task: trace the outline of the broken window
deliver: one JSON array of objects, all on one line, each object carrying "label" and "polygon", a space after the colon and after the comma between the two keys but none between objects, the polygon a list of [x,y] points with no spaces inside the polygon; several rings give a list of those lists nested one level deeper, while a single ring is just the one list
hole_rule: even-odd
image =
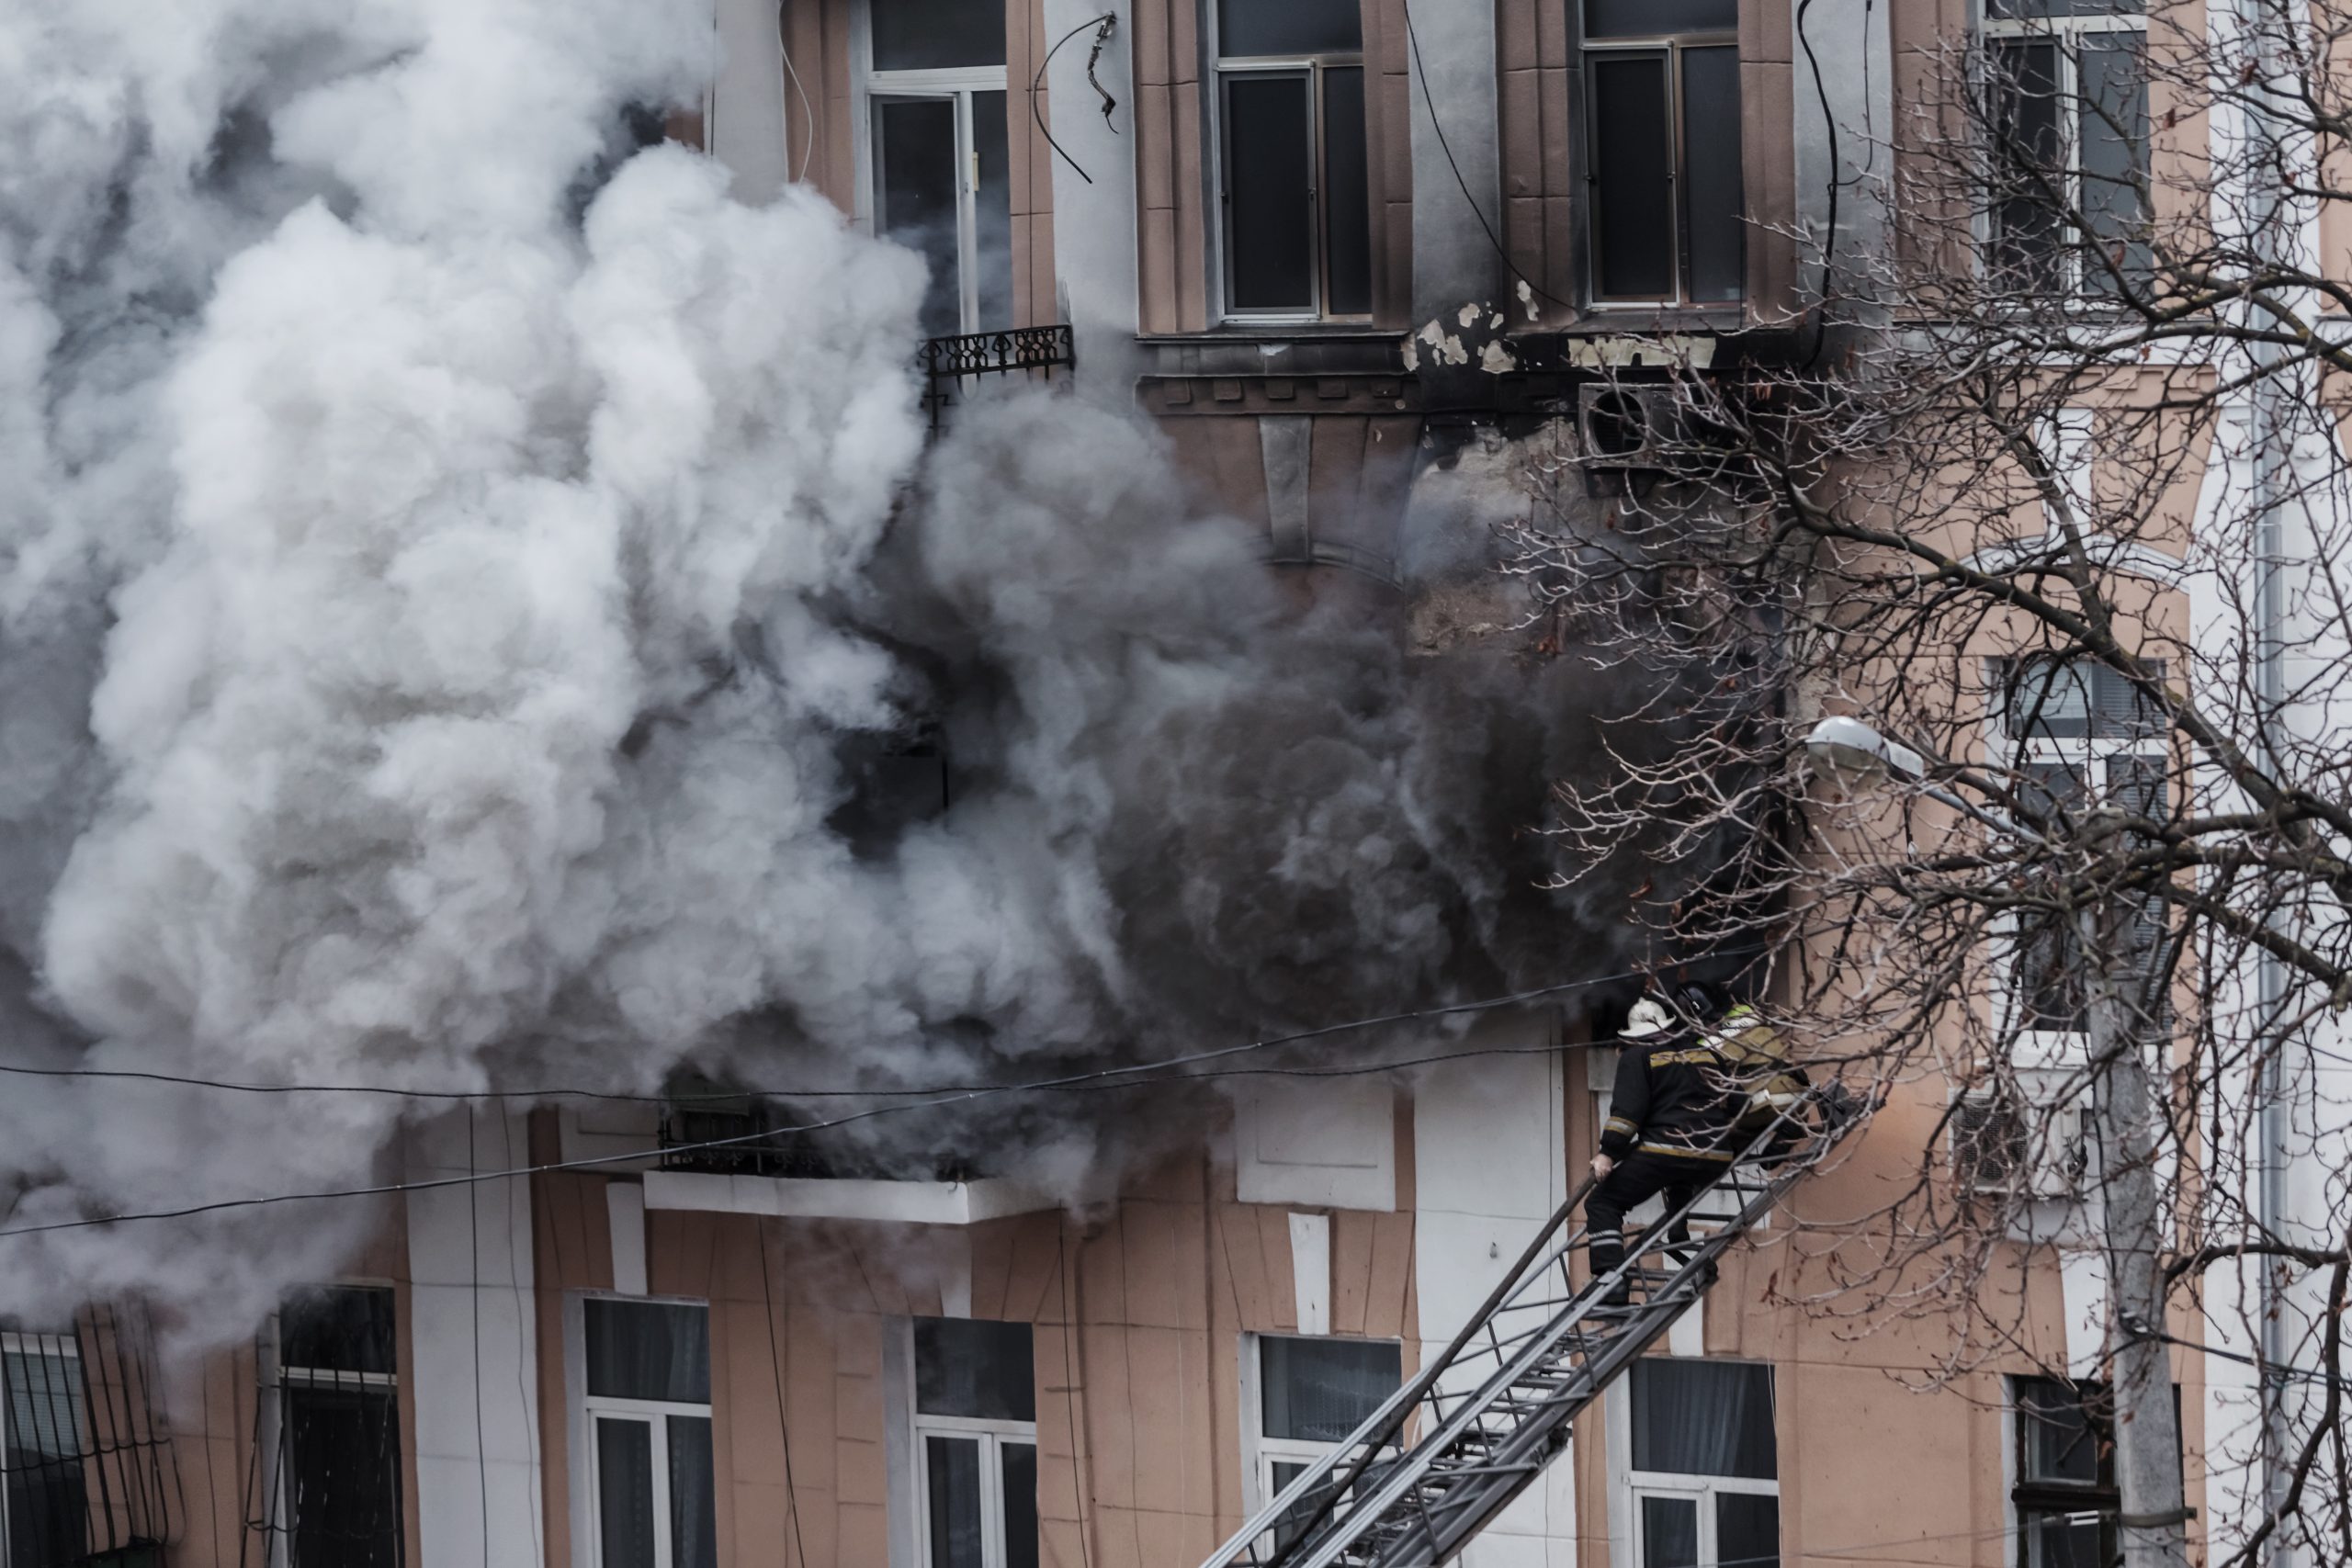
[{"label": "broken window", "polygon": [[974,1319],[925,1317],[912,1321],[918,1494],[926,1568],[1037,1568],[1039,1554],[1034,1336],[1031,1325]]},{"label": "broken window", "polygon": [[1736,0],[1585,0],[1583,51],[1593,297],[1602,302],[1701,304],[1738,301],[1745,294],[1745,239]]},{"label": "broken window", "polygon": [[1777,1458],[1771,1370],[1768,1365],[1646,1357],[1634,1362],[1630,1376],[1631,1487],[1637,1563],[1643,1568],[1777,1568],[1779,1551]]},{"label": "broken window", "polygon": [[922,331],[933,337],[1011,328],[1013,312],[1010,153],[1003,8],[953,0],[869,0],[865,11],[865,87],[870,107],[871,211],[876,232],[920,253],[930,265],[930,279],[922,311]]},{"label": "broken window", "polygon": [[401,1488],[392,1290],[389,1288],[336,1286],[306,1291],[283,1303],[277,1318],[277,1358],[280,1495],[272,1528],[284,1534],[288,1568],[396,1568],[404,1561],[401,1541]]},{"label": "broken window", "polygon": [[[1258,1392],[1255,1463],[1261,1503],[1271,1501],[1369,1418],[1401,1384],[1400,1347],[1387,1340],[1261,1336],[1257,1339]],[[1278,1520],[1274,1531],[1277,1542],[1285,1546],[1308,1521],[1304,1517]]]},{"label": "broken window", "polygon": [[1987,80],[1990,260],[2002,284],[2013,288],[2118,293],[2122,282],[2145,278],[2151,264],[2145,237],[2148,127],[2145,18],[2141,0],[1987,0],[1984,26]]},{"label": "broken window", "polygon": [[1371,314],[1371,224],[1364,71],[1359,0],[1218,0],[1216,10],[1225,304],[1228,316],[1325,319],[1363,319]]}]

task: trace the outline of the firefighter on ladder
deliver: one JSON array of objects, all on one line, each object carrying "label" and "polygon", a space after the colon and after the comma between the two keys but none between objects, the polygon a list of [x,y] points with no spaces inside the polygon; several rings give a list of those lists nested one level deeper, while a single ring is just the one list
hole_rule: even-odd
[{"label": "firefighter on ladder", "polygon": [[[1721,1177],[1753,1138],[1784,1116],[1804,1091],[1803,1073],[1789,1065],[1780,1037],[1746,1004],[1726,1010],[1713,987],[1696,983],[1678,986],[1668,998],[1646,996],[1635,1003],[1623,1030],[1611,1109],[1591,1168],[1596,1184],[1585,1203],[1592,1278],[1600,1281],[1624,1261],[1624,1214],[1653,1195],[1664,1193],[1668,1213],[1677,1215],[1701,1190]],[[1620,1307],[1629,1301],[1629,1282],[1622,1279],[1610,1287],[1601,1304]],[[1668,1234],[1669,1247],[1679,1249],[1689,1242],[1688,1223],[1678,1217]],[[1792,1140],[1798,1130],[1790,1122],[1775,1145]]]}]

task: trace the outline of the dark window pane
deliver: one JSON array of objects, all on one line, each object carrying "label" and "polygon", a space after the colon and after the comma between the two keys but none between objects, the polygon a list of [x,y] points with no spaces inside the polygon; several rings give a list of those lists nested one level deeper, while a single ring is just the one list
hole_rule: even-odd
[{"label": "dark window pane", "polygon": [[1694,1498],[1644,1495],[1640,1497],[1642,1541],[1642,1568],[1695,1568],[1699,1561],[1697,1504]]},{"label": "dark window pane", "polygon": [[1360,0],[1220,0],[1218,8],[1219,51],[1224,57],[1238,57],[1357,51],[1362,48]]},{"label": "dark window pane", "polygon": [[921,253],[930,264],[930,279],[922,311],[922,331],[928,336],[950,335],[961,331],[956,115],[953,98],[883,98],[876,100],[877,185],[876,228],[882,236]]},{"label": "dark window pane", "polygon": [[2084,258],[2084,279],[2091,289],[2116,292],[2109,264],[2119,259],[2130,278],[2145,278],[2152,262],[2143,235],[2145,215],[2140,186],[2148,170],[2147,88],[2143,37],[2135,33],[2089,33],[2081,39],[2078,58],[2081,86],[2081,201],[2090,243],[2100,254]]},{"label": "dark window pane", "polygon": [[[2086,1392],[2057,1379],[2019,1380],[2017,1388],[2020,1480],[2034,1483],[2052,1483],[2096,1487],[2114,1484],[2110,1450],[2085,1404]],[[2089,1397],[2098,1398],[2098,1384],[2088,1385]]]},{"label": "dark window pane", "polygon": [[1673,33],[1736,30],[1738,0],[1586,0],[1584,30],[1586,38],[1653,37]]},{"label": "dark window pane", "polygon": [[584,1302],[587,1390],[593,1395],[707,1404],[710,1400],[707,1309],[695,1305],[593,1299]]},{"label": "dark window pane", "polygon": [[2066,181],[2058,92],[2058,56],[2055,43],[2041,41],[2002,41],[1992,48],[1992,164],[1995,175],[1996,263],[2022,276],[2009,281],[2049,285],[2058,278],[2058,253],[2063,235],[2063,214],[2052,193],[2063,197]]},{"label": "dark window pane", "polygon": [[[2090,667],[2093,733],[2105,737],[2143,738],[2161,734],[2168,727],[2161,710],[2122,672],[2101,663]],[[2145,660],[2139,667],[2147,673],[2161,678],[2165,668],[2163,660]]]},{"label": "dark window pane", "polygon": [[1663,54],[1601,54],[1589,57],[1592,169],[1598,256],[1598,293],[1608,299],[1665,299],[1675,295],[1671,161],[1666,58]]},{"label": "dark window pane", "polygon": [[1399,1386],[1401,1360],[1397,1345],[1380,1341],[1263,1337],[1260,1341],[1263,1435],[1268,1438],[1337,1442],[1354,1431]]},{"label": "dark window pane", "polygon": [[1325,164],[1322,189],[1329,313],[1339,315],[1368,314],[1371,310],[1370,222],[1363,73],[1359,67],[1329,68],[1322,73]]},{"label": "dark window pane", "polygon": [[1724,1565],[1740,1564],[1747,1568],[1779,1568],[1778,1497],[1724,1493],[1716,1496],[1716,1562]]},{"label": "dark window pane", "polygon": [[655,1523],[651,1465],[651,1427],[642,1421],[599,1418],[596,1423],[598,1504],[602,1568],[655,1568]]},{"label": "dark window pane", "polygon": [[1312,181],[1308,84],[1306,75],[1247,73],[1225,77],[1225,175],[1232,310],[1243,311],[1301,311],[1313,309]]},{"label": "dark window pane", "polygon": [[957,1318],[918,1318],[913,1322],[917,1405],[920,1413],[988,1419],[1031,1421],[1035,1419],[1034,1329],[1027,1324]]},{"label": "dark window pane", "polygon": [[975,200],[976,280],[978,292],[976,331],[997,331],[1013,325],[1013,270],[1010,168],[1006,92],[974,92],[971,111],[978,179]]},{"label": "dark window pane", "polygon": [[1770,1368],[1763,1365],[1645,1358],[1634,1362],[1632,1383],[1633,1465],[1639,1471],[1771,1480],[1777,1473]]},{"label": "dark window pane", "polygon": [[2114,1558],[2107,1546],[2108,1526],[2097,1512],[2086,1508],[2082,1510],[2020,1510],[2020,1522],[2026,1548],[2023,1568],[2109,1568]]},{"label": "dark window pane", "polygon": [[1003,1482],[1002,1515],[1004,1525],[1006,1568],[1040,1568],[1036,1448],[1032,1444],[1007,1442],[1001,1446]]},{"label": "dark window pane", "polygon": [[294,1568],[397,1568],[401,1559],[400,1446],[396,1396],[389,1385],[343,1387],[290,1385],[285,1391],[287,1512]]},{"label": "dark window pane", "polygon": [[929,1568],[982,1568],[979,1441],[976,1438],[926,1436],[925,1442],[929,1521]]},{"label": "dark window pane", "polygon": [[1740,127],[1740,73],[1736,47],[1688,49],[1681,52],[1685,175],[1682,186],[1691,299],[1698,301],[1735,301],[1744,297],[1745,234]]},{"label": "dark window pane", "polygon": [[673,1562],[675,1568],[717,1568],[714,1480],[711,1422],[706,1417],[673,1416],[666,1418],[669,1495]]},{"label": "dark window pane", "polygon": [[17,1350],[0,1358],[0,1374],[5,1374],[5,1494],[7,1563],[40,1563],[77,1562],[86,1549],[87,1510],[84,1461],[84,1392],[80,1359],[61,1351]]},{"label": "dark window pane", "polygon": [[996,65],[1006,64],[1005,8],[990,0],[871,0],[871,26],[874,69],[884,70]]},{"label": "dark window pane", "polygon": [[279,1323],[280,1361],[283,1367],[390,1375],[395,1369],[393,1292],[386,1288],[324,1287],[300,1292],[282,1303]]},{"label": "dark window pane", "polygon": [[[1316,1511],[1317,1503],[1310,1496],[1294,1505],[1277,1519],[1272,1531],[1277,1550],[1286,1548],[1305,1528]],[[1303,1462],[1274,1461],[1271,1466],[1272,1490],[1277,1497],[1306,1472],[1310,1466]]]}]

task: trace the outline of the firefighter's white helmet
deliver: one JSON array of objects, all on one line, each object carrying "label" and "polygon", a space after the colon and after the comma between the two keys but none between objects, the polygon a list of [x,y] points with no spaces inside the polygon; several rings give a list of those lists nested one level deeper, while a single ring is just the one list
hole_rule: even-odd
[{"label": "firefighter's white helmet", "polygon": [[1620,1038],[1627,1040],[1645,1039],[1668,1032],[1672,1026],[1672,1018],[1663,1003],[1652,998],[1645,997],[1635,1002],[1630,1010],[1626,1023],[1620,1032]]}]

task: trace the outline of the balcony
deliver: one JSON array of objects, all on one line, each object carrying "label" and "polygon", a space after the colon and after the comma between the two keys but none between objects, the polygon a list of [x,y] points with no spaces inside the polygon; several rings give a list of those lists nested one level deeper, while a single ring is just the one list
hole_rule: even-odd
[{"label": "balcony", "polygon": [[922,400],[934,434],[942,426],[944,411],[962,394],[968,397],[986,378],[1019,375],[1025,379],[1051,379],[1055,370],[1074,370],[1074,338],[1067,323],[926,339],[916,358],[926,381]]}]

